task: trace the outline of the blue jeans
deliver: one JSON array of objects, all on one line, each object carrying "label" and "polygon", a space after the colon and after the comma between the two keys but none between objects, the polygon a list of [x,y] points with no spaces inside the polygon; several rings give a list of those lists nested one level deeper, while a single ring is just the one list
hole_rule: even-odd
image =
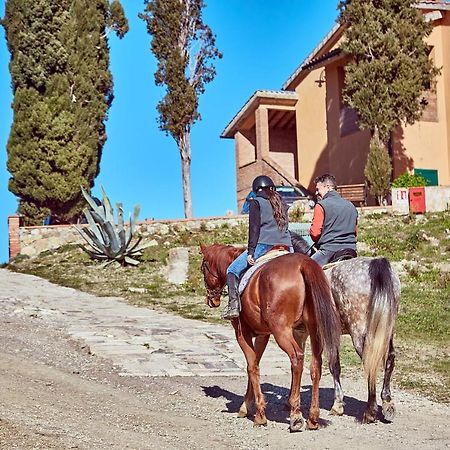
[{"label": "blue jeans", "polygon": [[336,251],[335,250],[331,250],[321,249],[323,250],[319,250],[311,256],[312,259],[316,261],[319,265],[323,267],[324,265],[328,263]]},{"label": "blue jeans", "polygon": [[[230,265],[227,270],[227,274],[232,273],[238,277],[240,277],[243,272],[249,267],[247,260],[248,252],[246,249],[242,254],[237,257]],[[260,257],[267,253],[274,245],[258,243],[255,249],[254,256],[255,261]],[[290,252],[294,252],[291,246],[290,248]]]}]

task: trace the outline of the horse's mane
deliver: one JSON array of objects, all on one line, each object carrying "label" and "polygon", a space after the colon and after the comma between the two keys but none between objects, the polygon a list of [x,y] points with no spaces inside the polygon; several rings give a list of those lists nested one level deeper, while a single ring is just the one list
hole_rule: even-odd
[{"label": "horse's mane", "polygon": [[307,241],[299,234],[295,232],[291,231],[290,231],[292,243],[294,250],[294,252],[303,254],[307,254],[310,249],[310,245],[308,245]]},{"label": "horse's mane", "polygon": [[220,244],[215,243],[205,248],[207,249],[206,258],[211,265],[218,268],[222,267],[225,263],[227,265],[231,262],[245,250],[245,247],[235,247],[230,245]]}]

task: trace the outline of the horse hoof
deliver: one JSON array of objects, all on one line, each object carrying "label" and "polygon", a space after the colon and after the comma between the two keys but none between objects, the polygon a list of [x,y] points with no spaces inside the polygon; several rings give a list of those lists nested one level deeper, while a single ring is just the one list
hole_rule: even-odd
[{"label": "horse hoof", "polygon": [[247,411],[243,410],[239,410],[238,414],[237,412],[237,417],[239,418],[243,418],[247,417]]},{"label": "horse hoof", "polygon": [[374,423],[376,420],[376,418],[374,414],[366,411],[363,416],[362,421],[363,424],[367,424]]},{"label": "horse hoof", "polygon": [[318,422],[311,422],[309,419],[307,422],[307,429],[310,430],[316,430],[320,427],[319,426]]},{"label": "horse hoof", "polygon": [[299,417],[293,418],[290,419],[290,428],[289,428],[291,433],[294,432],[300,432],[304,430],[305,426],[305,422],[302,416]]},{"label": "horse hoof", "polygon": [[330,415],[338,416],[342,416],[344,411],[344,408],[342,404],[338,405],[335,404],[329,412]]},{"label": "horse hoof", "polygon": [[382,410],[385,421],[392,422],[395,416],[395,406],[393,402],[386,402],[384,401],[382,405]]},{"label": "horse hoof", "polygon": [[267,421],[263,422],[254,422],[253,426],[254,428],[259,427],[266,427],[267,425]]}]

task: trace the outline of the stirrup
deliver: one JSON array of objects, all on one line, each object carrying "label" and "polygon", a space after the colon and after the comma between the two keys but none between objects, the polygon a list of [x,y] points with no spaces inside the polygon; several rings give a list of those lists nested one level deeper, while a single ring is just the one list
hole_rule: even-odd
[{"label": "stirrup", "polygon": [[224,310],[222,314],[222,319],[229,320],[240,317],[239,316],[239,310],[238,308],[234,309],[230,308],[227,306]]}]

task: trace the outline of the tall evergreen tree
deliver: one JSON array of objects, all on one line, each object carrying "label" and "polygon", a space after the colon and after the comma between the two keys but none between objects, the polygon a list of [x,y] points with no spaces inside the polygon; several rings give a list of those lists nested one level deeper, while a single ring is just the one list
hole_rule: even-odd
[{"label": "tall evergreen tree", "polygon": [[391,187],[391,182],[392,166],[390,158],[386,148],[376,135],[374,136],[371,141],[366,165],[364,173],[366,178],[370,193],[376,197],[379,205],[383,205],[383,200],[389,192]]},{"label": "tall evergreen tree", "polygon": [[90,191],[98,174],[102,149],[106,140],[105,125],[108,109],[112,101],[112,78],[109,69],[109,52],[107,36],[108,29],[113,29],[121,38],[128,28],[121,5],[115,0],[112,4],[105,0],[7,0],[3,21],[11,57],[10,68],[14,98],[13,102],[14,118],[8,142],[8,169],[12,175],[9,182],[9,190],[19,198],[19,212],[24,214],[26,224],[38,224],[49,212],[63,222],[71,221],[80,211],[85,203],[79,185]]},{"label": "tall evergreen tree", "polygon": [[203,23],[202,11],[205,6],[203,0],[145,0],[145,12],[139,15],[147,24],[147,29],[152,38],[151,49],[159,63],[155,74],[155,84],[166,87],[166,94],[157,107],[159,114],[159,126],[161,130],[171,135],[176,142],[181,156],[184,206],[185,218],[192,218],[192,207],[190,177],[191,151],[190,137],[191,127],[200,117],[198,110],[198,98],[205,90],[205,85],[214,79],[216,72],[215,68],[212,64],[212,60],[223,57],[215,45],[215,36],[207,25]]},{"label": "tall evergreen tree", "polygon": [[[394,128],[401,123],[412,124],[421,117],[425,104],[422,100],[424,92],[433,85],[433,80],[439,72],[429,57],[429,49],[424,39],[432,32],[432,25],[424,20],[422,13],[409,2],[402,0],[344,0],[339,3],[340,20],[348,25],[341,49],[352,58],[345,68],[344,101],[358,113],[360,127],[371,131],[374,141],[370,145],[374,149],[383,144],[386,154],[382,159],[388,158],[386,145]],[[383,164],[390,176],[391,168]],[[382,190],[375,194],[382,195]],[[385,180],[387,173],[382,176]]]},{"label": "tall evergreen tree", "polygon": [[345,33],[345,40],[341,46],[342,50],[352,57],[345,69],[346,76],[345,80],[344,99],[349,105],[357,110],[361,127],[373,131],[378,128],[380,139],[386,143],[393,129],[400,123],[411,124],[420,119],[424,106],[422,99],[423,93],[432,86],[432,81],[439,72],[429,57],[429,49],[425,39],[432,32],[432,25],[424,20],[422,13],[409,2],[402,0],[346,0],[340,2],[341,20],[349,25]]}]

